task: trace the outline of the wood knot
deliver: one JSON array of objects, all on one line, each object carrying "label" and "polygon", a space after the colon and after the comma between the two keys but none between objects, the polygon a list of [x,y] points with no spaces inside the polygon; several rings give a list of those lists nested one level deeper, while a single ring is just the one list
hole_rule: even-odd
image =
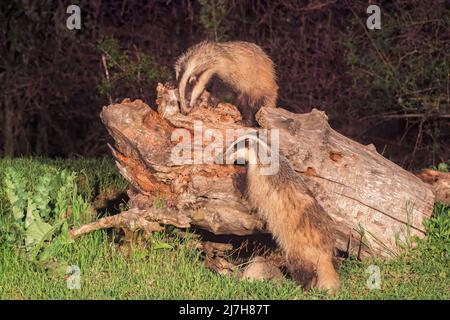
[{"label": "wood knot", "polygon": [[337,162],[341,161],[343,157],[341,153],[337,152],[330,151],[330,152],[329,156],[332,161]]},{"label": "wood knot", "polygon": [[312,167],[307,167],[306,171],[305,172],[306,176],[311,177],[317,176],[317,174],[316,170]]}]

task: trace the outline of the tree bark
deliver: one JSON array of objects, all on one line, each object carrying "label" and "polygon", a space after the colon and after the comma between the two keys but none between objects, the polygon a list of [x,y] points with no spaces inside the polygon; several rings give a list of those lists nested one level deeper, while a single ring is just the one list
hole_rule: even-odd
[{"label": "tree bark", "polygon": [[[219,104],[215,109],[208,106],[206,94],[201,103],[187,117],[178,112],[177,96],[175,89],[159,84],[158,89],[157,112],[140,100],[131,101],[126,99],[120,103],[104,107],[101,116],[102,120],[115,142],[111,149],[119,170],[131,185],[129,192],[130,200],[129,205],[133,210],[162,224],[178,223],[180,227],[196,226],[217,234],[247,235],[265,232],[264,224],[248,205],[245,196],[245,167],[237,165],[207,164],[196,163],[195,159],[201,159],[202,148],[209,144],[205,139],[195,146],[194,140],[202,135],[197,125],[201,120],[203,133],[208,129],[218,130],[225,136],[227,129],[241,129],[243,133],[257,130],[241,126],[240,112],[231,104]],[[336,233],[336,248],[341,251],[360,256],[369,254],[386,258],[394,256],[400,252],[399,242],[408,243],[410,235],[425,236],[423,220],[431,215],[434,202],[434,195],[429,185],[377,153],[373,145],[364,146],[334,131],[329,125],[325,113],[315,110],[306,114],[295,114],[280,108],[262,108],[255,117],[263,129],[279,129],[280,149],[303,179],[314,196],[334,221]],[[193,141],[192,155],[195,163],[189,165],[177,165],[170,154],[179,141],[173,141],[179,128],[187,129],[188,135]],[[155,219],[155,212],[160,215]]]}]

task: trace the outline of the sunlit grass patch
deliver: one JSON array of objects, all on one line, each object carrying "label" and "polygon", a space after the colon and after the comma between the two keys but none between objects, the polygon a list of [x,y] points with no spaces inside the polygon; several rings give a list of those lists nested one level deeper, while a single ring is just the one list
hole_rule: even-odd
[{"label": "sunlit grass patch", "polygon": [[[37,204],[35,211],[44,214],[42,219],[51,225],[55,221],[47,219],[57,212],[57,194],[62,181],[74,173],[76,177],[61,203],[67,200],[67,207],[71,208],[78,201],[88,206],[78,208],[80,214],[67,219],[69,227],[97,217],[93,203],[101,195],[107,193],[122,193],[128,187],[110,159],[51,160],[38,158],[32,159],[0,160],[0,284],[0,299],[7,299],[449,299],[450,231],[450,208],[437,204],[432,218],[426,222],[428,237],[421,240],[415,239],[415,244],[394,260],[386,261],[375,259],[364,260],[348,259],[343,262],[339,270],[342,288],[337,296],[330,297],[319,291],[302,292],[293,281],[286,279],[279,282],[253,282],[241,281],[235,277],[220,276],[205,267],[201,252],[192,245],[189,239],[169,230],[164,233],[156,233],[148,240],[138,244],[120,243],[114,240],[114,231],[98,231],[84,235],[74,241],[58,241],[61,231],[43,242],[43,249],[48,249],[47,255],[42,258],[39,254],[32,260],[23,241],[9,236],[15,229],[11,227],[13,211],[22,208],[23,215],[27,215],[27,205],[12,209],[6,185],[7,172],[14,172],[23,177],[23,189],[30,193],[23,198]],[[74,269],[79,270],[80,289],[70,289],[70,280],[79,274],[67,272]],[[371,288],[370,282],[373,278],[373,270],[379,270],[379,289]],[[55,181],[51,194],[45,191]],[[92,210],[91,215],[82,215],[85,210]]]}]

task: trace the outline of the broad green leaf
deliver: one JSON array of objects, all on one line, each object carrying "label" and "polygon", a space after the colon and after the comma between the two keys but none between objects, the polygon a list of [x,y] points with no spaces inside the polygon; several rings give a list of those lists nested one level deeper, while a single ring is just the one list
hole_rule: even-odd
[{"label": "broad green leaf", "polygon": [[27,247],[28,248],[44,240],[48,233],[52,228],[52,227],[49,223],[44,222],[39,218],[37,218],[30,224],[26,231],[26,236],[25,243]]},{"label": "broad green leaf", "polygon": [[39,217],[39,213],[37,210],[36,204],[33,202],[31,198],[28,198],[28,202],[26,214],[25,223],[25,228],[29,228],[30,225]]},{"label": "broad green leaf", "polygon": [[26,200],[28,195],[25,189],[25,181],[23,177],[16,171],[10,168],[6,172],[4,180],[5,190],[6,196],[10,203],[13,216],[16,221],[23,220],[25,208],[27,204]]}]

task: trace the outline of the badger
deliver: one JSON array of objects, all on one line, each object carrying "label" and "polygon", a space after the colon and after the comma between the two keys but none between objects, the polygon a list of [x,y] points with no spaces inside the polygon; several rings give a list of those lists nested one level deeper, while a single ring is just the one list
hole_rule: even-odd
[{"label": "badger", "polygon": [[216,76],[232,89],[237,95],[237,104],[243,116],[244,123],[250,125],[255,124],[255,114],[262,107],[276,107],[278,86],[276,82],[276,76],[273,62],[257,44],[241,41],[236,41],[219,43],[204,41],[193,46],[177,59],[175,66],[176,79],[178,83],[181,113],[186,114],[190,111],[212,77]]},{"label": "badger", "polygon": [[[225,152],[225,159],[243,159],[247,164],[247,195],[250,205],[258,210],[258,214],[266,221],[267,227],[285,255],[289,272],[295,281],[301,286],[306,289],[313,287],[325,290],[332,294],[336,293],[340,285],[339,278],[333,264],[334,242],[332,231],[333,221],[315,199],[300,176],[294,170],[285,156],[280,153],[278,171],[271,175],[262,174],[263,165],[259,158],[260,153],[256,152],[256,147],[261,148],[260,152],[270,152],[266,143],[254,135],[244,135],[237,139]],[[234,148],[239,142],[247,139],[252,143],[246,146],[242,146],[234,152]]]}]

